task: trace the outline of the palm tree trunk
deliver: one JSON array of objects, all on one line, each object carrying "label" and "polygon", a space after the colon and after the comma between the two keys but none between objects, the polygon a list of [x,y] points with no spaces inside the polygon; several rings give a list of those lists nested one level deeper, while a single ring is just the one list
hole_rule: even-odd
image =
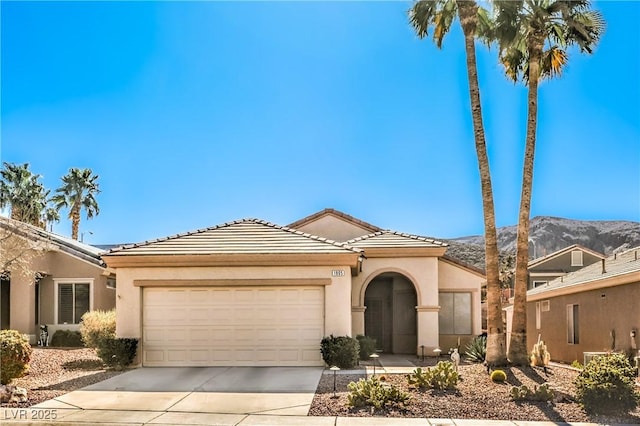
[{"label": "palm tree trunk", "polygon": [[516,266],[512,326],[509,349],[509,360],[516,365],[525,365],[529,363],[527,344],[527,336],[526,295],[529,276],[528,272],[529,252],[529,232],[532,190],[537,121],[538,87],[543,43],[534,38],[530,52],[528,102],[527,131],[526,136],[521,195],[516,246]]},{"label": "palm tree trunk", "polygon": [[78,239],[80,219],[80,204],[76,202],[71,209],[72,229],[72,239],[76,240],[77,241]]},{"label": "palm tree trunk", "polygon": [[477,24],[477,4],[473,1],[457,1],[460,20],[465,37],[465,46],[470,98],[476,150],[480,175],[485,235],[485,265],[487,280],[487,341],[486,362],[493,366],[505,365],[507,361],[506,356],[506,336],[503,324],[500,292],[499,267],[494,205],[490,172],[482,116],[475,50],[475,28]]}]

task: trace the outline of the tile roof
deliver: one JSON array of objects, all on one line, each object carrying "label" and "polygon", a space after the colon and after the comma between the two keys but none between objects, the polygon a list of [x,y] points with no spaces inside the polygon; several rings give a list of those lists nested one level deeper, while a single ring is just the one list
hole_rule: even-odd
[{"label": "tile roof", "polygon": [[371,232],[375,232],[383,230],[376,226],[356,218],[352,216],[337,210],[330,208],[325,208],[325,209],[303,218],[296,221],[286,226],[293,228],[297,228],[303,226],[316,220],[324,216],[330,215],[336,217],[340,218],[355,225],[365,229]]},{"label": "tile roof", "polygon": [[411,247],[415,248],[432,247],[445,247],[449,244],[430,238],[392,231],[391,230],[380,231],[347,241],[350,246],[364,249],[369,248],[392,248]]},{"label": "tile roof", "polygon": [[245,219],[226,223],[217,226],[140,243],[126,245],[109,251],[107,255],[174,255],[229,254],[294,254],[312,253],[316,254],[325,253],[358,253],[362,250],[351,247],[346,244],[337,242],[258,219]]},{"label": "tile roof", "polygon": [[43,241],[54,244],[57,248],[66,253],[92,263],[101,267],[106,267],[101,258],[101,254],[105,253],[105,250],[50,232],[32,225],[4,217],[0,217],[0,227],[1,227],[24,237],[37,241]]},{"label": "tile roof", "polygon": [[532,296],[554,290],[574,287],[578,292],[581,285],[619,276],[629,275],[630,282],[636,281],[640,282],[640,247],[636,247],[621,253],[616,254],[604,259],[604,273],[602,262],[597,262],[581,269],[551,281],[547,284],[530,290],[526,294]]}]

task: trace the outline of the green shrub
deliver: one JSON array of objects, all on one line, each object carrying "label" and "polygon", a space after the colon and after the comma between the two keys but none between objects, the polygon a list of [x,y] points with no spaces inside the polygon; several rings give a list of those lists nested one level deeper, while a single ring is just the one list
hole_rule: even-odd
[{"label": "green shrub", "polygon": [[377,409],[380,409],[388,405],[404,405],[410,398],[409,394],[401,390],[397,387],[389,384],[383,383],[374,376],[368,379],[361,379],[357,382],[352,382],[347,385],[350,392],[348,396],[348,406],[357,407],[371,406]]},{"label": "green shrub", "polygon": [[499,383],[503,383],[505,382],[507,378],[506,373],[502,370],[495,370],[491,373],[490,377],[493,382]]},{"label": "green shrub", "polygon": [[86,347],[97,349],[101,340],[109,338],[115,338],[116,322],[116,315],[115,310],[106,311],[98,310],[93,310],[85,313],[82,317],[80,328],[80,333],[83,341]]},{"label": "green shrub", "polygon": [[82,338],[79,331],[63,330],[57,330],[53,335],[50,342],[50,346],[55,347],[83,347]]},{"label": "green shrub", "polygon": [[135,357],[137,349],[138,339],[132,338],[107,338],[101,340],[98,347],[97,354],[107,366],[119,369],[126,367],[132,363]]},{"label": "green shrub", "polygon": [[367,336],[361,335],[357,335],[356,338],[360,346],[359,357],[360,360],[368,360],[370,356],[376,352],[376,339]]},{"label": "green shrub", "polygon": [[533,391],[525,385],[518,387],[512,387],[510,392],[511,398],[515,401],[531,400],[536,401],[548,401],[554,398],[554,392],[550,389],[548,384],[542,384],[540,387],[536,386]]},{"label": "green shrub", "polygon": [[15,378],[21,377],[27,373],[32,350],[26,337],[15,330],[2,330],[0,333],[0,384],[7,385]]},{"label": "green shrub", "polygon": [[587,413],[600,414],[629,412],[637,407],[640,396],[635,392],[634,383],[635,370],[624,354],[613,353],[596,357],[589,362],[575,380],[577,400],[583,405]]},{"label": "green shrub", "polygon": [[332,336],[322,338],[321,344],[321,352],[323,359],[328,366],[336,366],[342,369],[349,369],[357,366],[360,349],[358,341],[354,338],[347,336]]},{"label": "green shrub", "polygon": [[485,361],[486,355],[486,336],[480,335],[471,340],[467,346],[465,354],[468,360],[479,363]]},{"label": "green shrub", "polygon": [[424,370],[420,368],[415,369],[412,374],[407,375],[407,381],[410,386],[413,386],[421,389],[430,388],[441,390],[448,389],[455,389],[459,378],[458,372],[456,370],[454,365],[448,361],[440,361],[435,367],[429,368]]}]

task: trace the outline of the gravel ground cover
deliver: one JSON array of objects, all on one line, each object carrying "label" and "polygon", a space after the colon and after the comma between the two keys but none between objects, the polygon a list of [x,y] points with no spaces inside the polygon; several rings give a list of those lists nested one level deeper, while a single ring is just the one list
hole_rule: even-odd
[{"label": "gravel ground cover", "polygon": [[96,354],[94,349],[82,348],[68,348],[34,347],[32,355],[28,374],[18,379],[14,379],[11,384],[27,389],[29,400],[25,403],[2,403],[1,407],[11,407],[22,408],[31,406],[64,394],[107,379],[121,373],[121,371],[107,370]]},{"label": "gravel ground cover", "polygon": [[[503,369],[507,374],[507,382],[503,384],[492,383],[484,366],[477,364],[466,364],[459,367],[461,378],[455,391],[409,390],[404,374],[384,374],[386,382],[396,385],[411,394],[412,398],[406,406],[396,407],[376,411],[369,408],[354,409],[347,406],[348,383],[364,377],[363,375],[336,375],[337,398],[333,398],[333,375],[324,374],[319,384],[309,414],[315,416],[377,416],[470,419],[487,419],[568,422],[592,422],[606,424],[617,423],[640,424],[640,408],[628,415],[621,414],[617,416],[588,416],[580,405],[573,400],[575,389],[573,382],[579,371],[561,367],[550,368],[547,375],[540,369],[528,367],[520,368],[514,367]],[[568,396],[561,401],[547,402],[514,402],[509,395],[512,386],[526,385],[531,389],[545,382],[549,383],[551,387],[560,390]]]}]

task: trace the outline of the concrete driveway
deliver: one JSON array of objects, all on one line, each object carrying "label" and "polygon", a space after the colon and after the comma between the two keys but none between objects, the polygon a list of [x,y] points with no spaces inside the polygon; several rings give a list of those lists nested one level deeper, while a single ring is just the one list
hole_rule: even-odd
[{"label": "concrete driveway", "polygon": [[186,413],[201,413],[231,415],[263,414],[293,416],[306,416],[323,371],[322,367],[205,367],[159,368],[139,368],[82,389],[61,396],[36,406],[36,408],[83,410],[73,416],[90,415],[94,409],[141,415],[142,412],[171,414]]}]

